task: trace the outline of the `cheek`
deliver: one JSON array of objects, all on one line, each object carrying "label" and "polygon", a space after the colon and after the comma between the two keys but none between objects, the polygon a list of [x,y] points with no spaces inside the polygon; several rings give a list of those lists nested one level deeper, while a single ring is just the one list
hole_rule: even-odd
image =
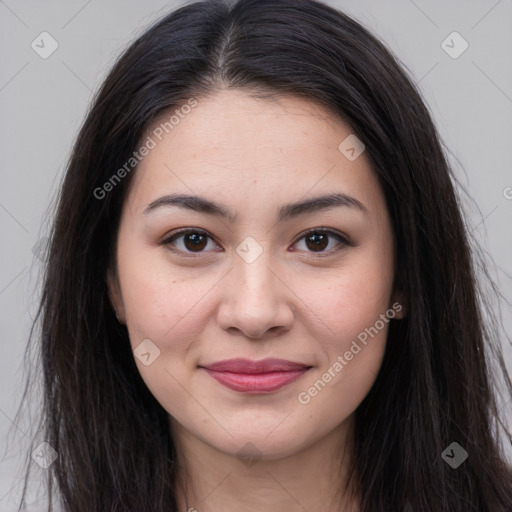
[{"label": "cheek", "polygon": [[389,303],[389,289],[384,286],[377,285],[378,281],[370,279],[364,284],[342,279],[333,285],[326,305],[325,296],[323,303],[319,303],[318,311],[327,327],[317,332],[316,338],[321,356],[318,357],[319,365],[309,380],[305,382],[297,397],[298,401],[312,412],[310,421],[315,428],[318,421],[326,422],[322,428],[334,427],[354,412],[367,395],[374,383],[382,363],[390,320],[395,314]]},{"label": "cheek", "polygon": [[[209,296],[218,280],[218,276],[206,273],[199,277],[183,277],[186,272],[180,271],[179,275],[164,258],[154,258],[147,264],[133,252],[119,264],[119,274],[131,347],[134,352],[134,359],[140,374],[146,385],[158,402],[172,415],[190,409],[190,397],[183,384],[188,383],[197,363],[197,352],[193,349],[205,328],[206,323],[212,314],[213,305]],[[151,363],[147,366],[142,359],[137,356],[144,340],[150,340]]]},{"label": "cheek", "polygon": [[378,321],[381,314],[385,314],[390,307],[393,276],[391,264],[391,258],[386,262],[386,255],[382,254],[381,259],[355,256],[354,261],[342,268],[334,270],[318,279],[313,276],[297,279],[298,295],[305,298],[305,302],[311,311],[309,316],[315,315],[321,321],[318,325],[321,331],[324,348],[330,353],[348,350],[351,341]]},{"label": "cheek", "polygon": [[302,390],[305,394],[300,402],[304,404],[309,400],[314,401],[316,410],[328,410],[333,406],[337,409],[332,418],[333,422],[339,421],[355,410],[371,388],[379,371],[384,353],[389,323],[395,312],[390,304],[393,277],[392,268],[392,254],[382,250],[377,258],[377,252],[362,251],[344,268],[338,269],[322,280],[324,287],[314,286],[314,280],[301,281],[303,287],[300,293],[304,294],[309,289],[308,305],[314,316],[320,319],[315,335],[319,350],[322,355],[318,357],[319,365],[318,369]]},{"label": "cheek", "polygon": [[[201,324],[199,317],[205,317],[205,299],[218,278],[210,272],[199,275],[191,269],[182,268],[178,269],[172,265],[165,253],[165,248],[146,247],[140,242],[136,243],[127,238],[120,238],[118,270],[128,328],[133,344],[140,338],[149,338],[163,342],[164,338],[178,338],[180,344],[184,342],[182,335],[185,331],[190,338]],[[173,334],[178,332],[180,336]]]}]

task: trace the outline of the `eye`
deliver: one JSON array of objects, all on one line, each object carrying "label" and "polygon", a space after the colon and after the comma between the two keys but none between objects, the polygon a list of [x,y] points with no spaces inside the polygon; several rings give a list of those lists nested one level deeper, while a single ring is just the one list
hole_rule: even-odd
[{"label": "eye", "polygon": [[[180,252],[189,253],[199,253],[204,252],[206,248],[213,249],[218,248],[218,246],[207,233],[201,230],[184,229],[173,234],[161,242],[162,245],[173,246]],[[173,251],[172,247],[169,248]],[[208,246],[210,242],[210,248]]]},{"label": "eye", "polygon": [[346,246],[354,246],[344,236],[334,231],[324,228],[316,228],[304,234],[294,245],[303,245],[298,249],[313,253],[318,253],[319,256],[330,254],[341,249]]},{"label": "eye", "polygon": [[[329,229],[323,228],[315,228],[302,235],[294,245],[295,246],[299,245],[298,249],[320,256],[331,254],[347,246],[354,246],[345,237],[338,233]],[[168,246],[170,250],[188,255],[201,254],[210,250],[222,250],[205,231],[197,229],[183,229],[172,234],[160,243],[163,245]]]}]

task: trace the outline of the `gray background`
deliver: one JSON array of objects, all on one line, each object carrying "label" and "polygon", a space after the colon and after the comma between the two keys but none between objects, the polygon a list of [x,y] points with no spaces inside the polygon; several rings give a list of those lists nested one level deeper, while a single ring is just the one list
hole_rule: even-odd
[{"label": "gray background", "polygon": [[[23,380],[22,356],[38,297],[38,277],[41,266],[33,248],[47,231],[46,218],[51,200],[60,182],[70,149],[94,92],[121,51],[154,20],[182,2],[120,0],[98,1],[56,1],[0,0],[1,54],[0,96],[2,149],[1,154],[0,223],[2,245],[0,269],[0,295],[2,346],[0,361],[0,511],[14,510],[20,486],[19,462],[26,456],[27,424],[22,421],[13,426],[13,419],[20,399]],[[352,15],[380,37],[413,74],[432,112],[441,135],[450,152],[455,170],[474,200],[464,200],[471,230],[495,261],[497,269],[492,271],[508,301],[512,300],[512,187],[512,124],[512,0],[486,1],[450,1],[392,0],[356,1],[330,0],[330,4]],[[60,46],[48,59],[42,59],[30,46],[42,31],[48,31]],[[455,60],[443,50],[441,44],[452,31],[458,31],[470,46]],[[512,317],[509,305],[503,303],[505,332],[512,333]],[[512,353],[509,344],[505,347],[508,367],[512,370]]]}]

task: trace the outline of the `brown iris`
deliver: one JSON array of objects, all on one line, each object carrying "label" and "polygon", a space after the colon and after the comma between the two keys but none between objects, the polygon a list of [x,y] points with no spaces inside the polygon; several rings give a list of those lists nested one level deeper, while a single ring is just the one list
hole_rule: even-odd
[{"label": "brown iris", "polygon": [[190,233],[183,236],[184,240],[183,239],[184,244],[187,249],[192,251],[196,250],[200,251],[200,250],[204,249],[207,243],[207,236],[199,233]]},{"label": "brown iris", "polygon": [[313,234],[306,237],[306,244],[308,248],[314,251],[326,249],[325,248],[328,244],[328,235],[324,234]]}]

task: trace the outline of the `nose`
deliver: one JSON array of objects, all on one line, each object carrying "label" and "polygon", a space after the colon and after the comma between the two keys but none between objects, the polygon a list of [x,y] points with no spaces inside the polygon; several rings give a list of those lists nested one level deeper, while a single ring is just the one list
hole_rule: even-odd
[{"label": "nose", "polygon": [[221,328],[233,334],[237,333],[251,339],[264,339],[289,330],[293,322],[294,316],[292,306],[293,293],[287,285],[286,280],[271,264],[264,252],[256,261],[248,263],[241,258],[235,258],[234,268],[228,275],[224,284],[223,301],[218,311],[218,321]]}]

